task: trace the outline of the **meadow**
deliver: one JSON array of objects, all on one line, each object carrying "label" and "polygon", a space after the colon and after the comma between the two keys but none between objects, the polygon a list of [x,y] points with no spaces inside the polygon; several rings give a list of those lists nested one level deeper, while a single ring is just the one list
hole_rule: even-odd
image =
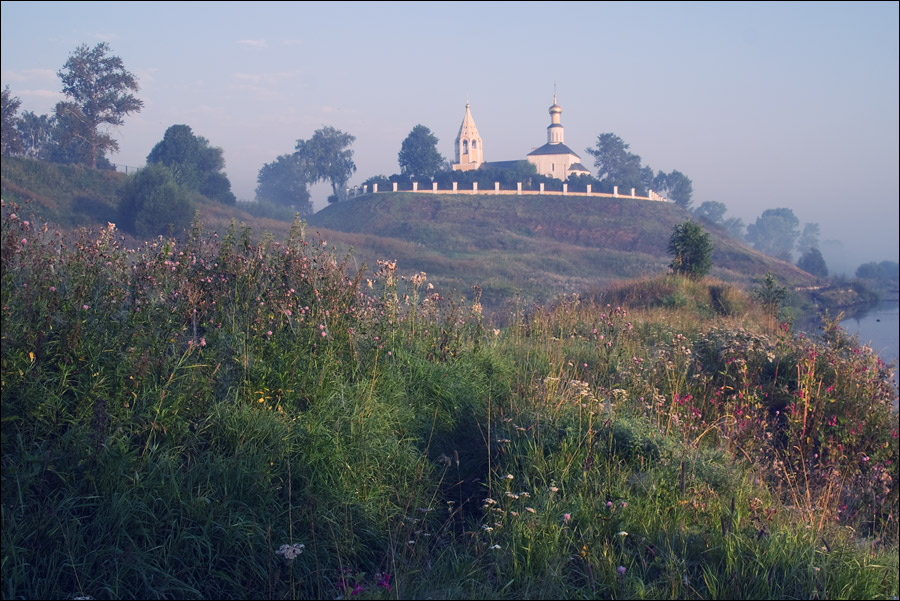
[{"label": "meadow", "polygon": [[220,237],[195,226],[183,242],[162,238],[129,248],[115,227],[75,234],[53,230],[6,201],[2,207],[2,488],[2,598],[476,598],[896,598],[898,594],[898,421],[890,406],[897,394],[889,366],[825,316],[821,336],[796,335],[776,311],[729,283],[663,274],[539,306],[510,298],[502,327],[485,316],[477,287],[465,298],[443,296],[422,273],[404,273],[402,264],[383,259],[368,270],[307,233],[299,221],[282,241],[234,225]]}]

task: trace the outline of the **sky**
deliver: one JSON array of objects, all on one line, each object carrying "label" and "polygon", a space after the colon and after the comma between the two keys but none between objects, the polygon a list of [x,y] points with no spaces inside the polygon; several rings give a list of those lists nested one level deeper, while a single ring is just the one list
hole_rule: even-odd
[{"label": "sky", "polygon": [[[226,171],[238,199],[253,200],[258,170],[327,124],[354,136],[355,185],[374,175],[399,173],[397,157],[402,142],[416,124],[428,126],[439,139],[439,151],[449,159],[468,101],[482,138],[487,162],[521,159],[544,142],[555,88],[568,144],[594,172],[592,157],[585,152],[603,132],[615,133],[655,171],[679,170],[693,180],[695,206],[709,200],[725,203],[731,216],[752,224],[765,209],[790,207],[802,223],[819,223],[826,261],[850,273],[863,261],[898,260],[900,184],[900,82],[899,3],[787,2],[544,3],[442,2],[360,3],[300,2],[3,2],[0,24],[0,83],[22,101],[20,112],[50,113],[62,96],[58,72],[76,47],[105,42],[139,80],[144,107],[112,132],[121,149],[109,158],[116,164],[139,167],[170,125],[185,124],[225,152]],[[322,183],[312,189],[315,209],[324,207],[330,188]]]}]

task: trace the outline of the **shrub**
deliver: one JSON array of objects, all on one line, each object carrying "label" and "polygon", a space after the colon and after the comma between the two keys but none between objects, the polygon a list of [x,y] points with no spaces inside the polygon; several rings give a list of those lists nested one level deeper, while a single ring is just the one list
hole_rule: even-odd
[{"label": "shrub", "polygon": [[676,273],[696,278],[706,275],[712,267],[712,257],[713,246],[709,234],[698,224],[689,221],[674,227],[669,243],[668,249],[673,258],[670,268]]}]

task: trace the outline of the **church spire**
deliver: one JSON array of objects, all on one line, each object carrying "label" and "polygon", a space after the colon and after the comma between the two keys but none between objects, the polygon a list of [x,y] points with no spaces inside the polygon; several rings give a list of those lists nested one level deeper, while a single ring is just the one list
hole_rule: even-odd
[{"label": "church spire", "polygon": [[551,123],[547,131],[548,132],[547,136],[548,144],[564,144],[564,129],[561,123],[561,115],[562,111],[561,107],[557,104],[556,86],[554,83],[554,100],[553,105],[548,109],[551,117]]},{"label": "church spire", "polygon": [[455,160],[452,166],[453,170],[467,170],[478,169],[483,162],[483,152],[482,141],[471,113],[469,101],[467,93],[466,111],[457,137],[454,144],[455,156]]}]

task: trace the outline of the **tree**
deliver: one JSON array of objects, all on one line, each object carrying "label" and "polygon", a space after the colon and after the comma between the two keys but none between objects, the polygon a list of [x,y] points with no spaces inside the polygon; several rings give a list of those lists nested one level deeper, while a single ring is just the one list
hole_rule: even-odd
[{"label": "tree", "polygon": [[793,259],[791,253],[799,233],[799,221],[791,209],[785,208],[765,210],[755,223],[748,226],[746,238],[757,250],[789,262]]},{"label": "tree", "polygon": [[733,217],[724,221],[722,225],[728,234],[730,236],[737,239],[743,240],[745,235],[745,225],[740,217]]},{"label": "tree", "polygon": [[63,84],[63,92],[68,99],[56,104],[56,117],[63,126],[66,136],[82,145],[84,150],[84,162],[97,169],[98,160],[105,152],[118,150],[118,143],[106,132],[106,127],[123,125],[125,116],[141,110],[143,102],[131,93],[139,90],[138,82],[134,75],[125,70],[121,58],[108,55],[110,48],[107,43],[101,43],[92,48],[85,44],[76,48],[58,74]]},{"label": "tree", "polygon": [[147,157],[147,162],[160,164],[169,168],[178,184],[197,191],[214,200],[233,205],[237,200],[231,190],[231,185],[226,175],[222,173],[225,163],[222,149],[210,146],[208,140],[203,137],[194,135],[190,127],[186,125],[173,125],[166,130],[163,140],[156,144]]},{"label": "tree", "polygon": [[330,181],[334,194],[328,198],[329,202],[337,202],[345,197],[345,189],[351,175],[357,170],[352,158],[353,152],[349,147],[355,140],[354,136],[340,131],[329,125],[316,131],[309,140],[297,139],[295,154],[312,184],[321,181]]},{"label": "tree", "polygon": [[440,171],[444,163],[444,159],[437,149],[438,139],[428,127],[418,124],[412,129],[410,133],[402,143],[398,158],[401,174],[416,180],[426,179],[430,180],[434,175]]},{"label": "tree", "polygon": [[9,86],[7,85],[2,92],[2,124],[0,127],[0,154],[5,155],[12,155],[22,152],[23,148],[17,127],[19,120],[16,114],[21,104],[21,100],[17,97],[12,96]]},{"label": "tree", "polygon": [[801,255],[805,255],[810,249],[818,249],[819,245],[820,228],[818,223],[806,223],[797,242],[797,250]]},{"label": "tree", "polygon": [[821,278],[826,278],[828,275],[828,269],[824,258],[819,250],[815,247],[811,247],[804,252],[797,263],[798,267],[811,274]]},{"label": "tree", "polygon": [[309,177],[300,160],[295,154],[280,155],[275,161],[266,164],[260,169],[257,180],[256,197],[258,201],[265,201],[290,207],[302,216],[312,214],[312,206],[307,186]]},{"label": "tree", "polygon": [[669,253],[673,255],[673,260],[670,267],[675,273],[685,275],[692,278],[699,278],[707,274],[712,266],[712,259],[713,245],[709,234],[705,232],[701,226],[691,221],[674,226],[668,247]]},{"label": "tree", "polygon": [[30,111],[25,111],[17,125],[18,133],[23,145],[23,154],[30,158],[47,161],[51,161],[56,141],[56,135],[57,125],[55,117],[45,114],[39,116]]},{"label": "tree", "polygon": [[689,209],[692,203],[692,180],[682,173],[676,170],[674,170],[666,176],[666,181],[669,198],[675,202],[675,204],[686,210]]},{"label": "tree", "polygon": [[641,157],[628,151],[629,145],[613,133],[605,133],[598,136],[596,147],[586,149],[587,153],[593,156],[595,160],[594,164],[597,170],[596,179],[604,184],[604,188],[611,191],[614,186],[618,186],[621,193],[630,193],[630,189],[634,188],[642,194],[646,193],[645,184],[646,170],[641,167]]},{"label": "tree", "polygon": [[724,221],[724,216],[727,211],[726,205],[720,202],[712,201],[706,201],[699,206],[693,213],[698,218],[713,224],[721,225]]},{"label": "tree", "polygon": [[122,228],[139,236],[148,237],[168,234],[172,231],[179,231],[189,226],[193,213],[193,205],[186,190],[177,184],[173,175],[169,169],[159,164],[150,164],[128,178],[122,188],[119,209],[119,224]]}]

